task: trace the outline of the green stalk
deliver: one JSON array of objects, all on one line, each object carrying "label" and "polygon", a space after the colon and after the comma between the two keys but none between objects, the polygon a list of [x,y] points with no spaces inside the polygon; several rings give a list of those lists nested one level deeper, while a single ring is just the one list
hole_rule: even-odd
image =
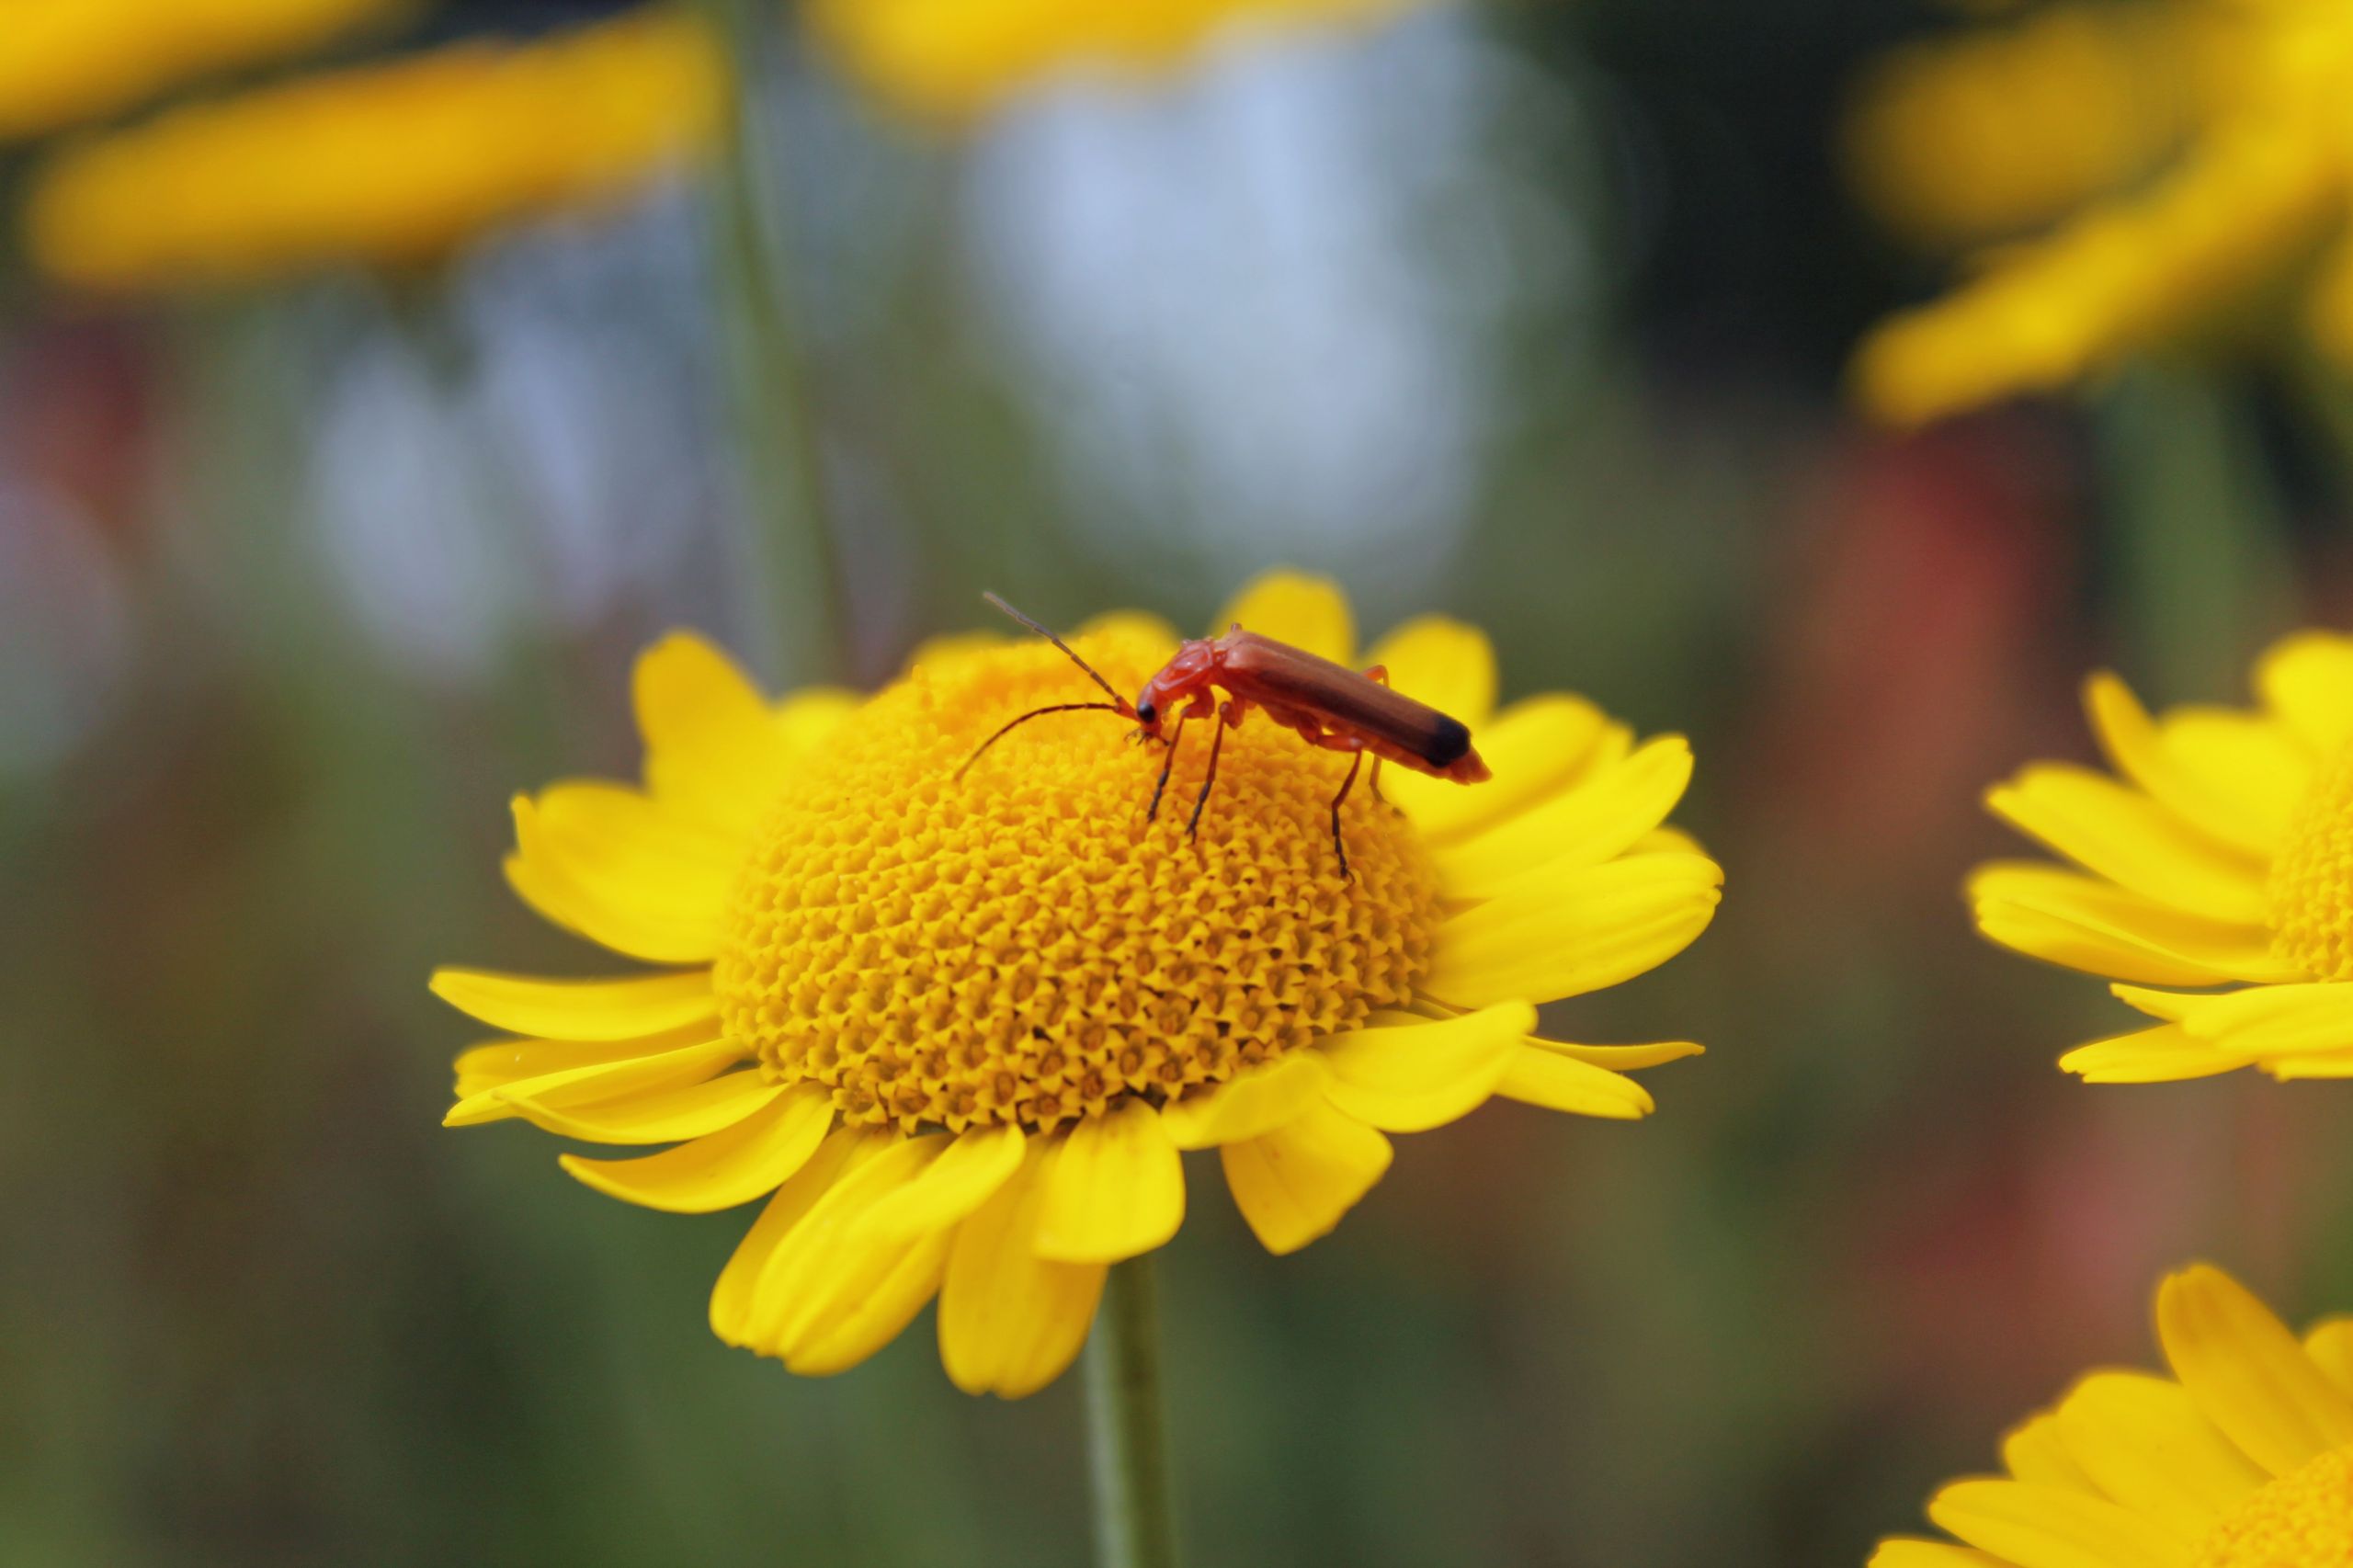
[{"label": "green stalk", "polygon": [[2279,497],[2244,404],[2212,379],[2180,368],[2149,364],[2120,374],[2101,402],[2097,427],[2103,475],[2115,507],[2113,543],[2130,665],[2144,693],[2165,701],[2218,697],[2217,676],[2237,668],[2286,617],[2290,593]]},{"label": "green stalk", "polygon": [[767,73],[773,0],[696,0],[733,67],[737,98],[714,177],[711,243],[742,473],[755,524],[739,544],[739,611],[770,678],[796,685],[843,675],[834,623],[836,575],[826,509],[820,439],[801,344],[790,307],[783,176],[762,133],[759,96]]},{"label": "green stalk", "polygon": [[1177,1562],[1168,1470],[1153,1258],[1148,1254],[1112,1266],[1086,1354],[1090,1465],[1097,1513],[1098,1560],[1103,1568],[1174,1568]]}]

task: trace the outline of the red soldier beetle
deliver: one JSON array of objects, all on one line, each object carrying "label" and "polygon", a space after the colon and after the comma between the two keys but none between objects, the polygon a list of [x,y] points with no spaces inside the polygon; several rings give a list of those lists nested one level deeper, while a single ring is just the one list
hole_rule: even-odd
[{"label": "red soldier beetle", "polygon": [[1192,841],[1217,774],[1223,736],[1255,708],[1317,748],[1352,754],[1351,767],[1330,804],[1331,832],[1342,878],[1353,881],[1340,828],[1340,811],[1369,753],[1375,758],[1370,788],[1379,799],[1379,771],[1383,761],[1466,785],[1491,778],[1463,722],[1393,690],[1383,665],[1359,672],[1234,624],[1222,637],[1187,640],[1131,703],[1056,634],[989,591],[985,601],[1051,642],[1103,690],[1110,701],[1050,704],[1018,715],[984,740],[957,771],[960,780],[992,745],[1023,722],[1053,713],[1084,710],[1114,711],[1136,725],[1133,739],[1161,741],[1166,752],[1144,819],[1155,820],[1186,723],[1196,717],[1217,720],[1208,769],[1188,821],[1186,836]]}]

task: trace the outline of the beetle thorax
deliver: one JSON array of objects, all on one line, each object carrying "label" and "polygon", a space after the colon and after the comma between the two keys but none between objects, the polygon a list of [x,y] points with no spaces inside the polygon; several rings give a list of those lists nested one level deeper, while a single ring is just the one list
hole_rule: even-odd
[{"label": "beetle thorax", "polygon": [[1164,717],[1173,716],[1174,705],[1190,697],[1202,694],[1221,664],[1221,651],[1214,640],[1185,640],[1175,655],[1143,686],[1137,706],[1155,710]]}]

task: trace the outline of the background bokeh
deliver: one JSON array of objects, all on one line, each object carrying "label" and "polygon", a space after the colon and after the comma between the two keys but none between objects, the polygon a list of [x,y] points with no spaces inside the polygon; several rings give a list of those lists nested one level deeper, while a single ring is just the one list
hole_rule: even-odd
[{"label": "background bokeh", "polygon": [[[2134,365],[2085,394],[1889,435],[1848,412],[1840,370],[1860,332],[1943,275],[1860,217],[1834,154],[1845,87],[1879,51],[1956,17],[1859,0],[1527,0],[1417,9],[1371,27],[1231,36],[1164,81],[1054,83],[954,131],[901,120],[798,48],[767,62],[759,153],[801,358],[797,437],[740,397],[716,187],[682,174],[623,205],[502,227],[421,273],[339,268],[274,285],[112,300],[45,283],[14,246],[0,251],[0,1561],[28,1563],[1078,1564],[1088,1544],[1076,1378],[1014,1406],[954,1393],[921,1330],[840,1380],[801,1381],[712,1339],[703,1301],[745,1216],[678,1219],[620,1206],[562,1176],[541,1133],[441,1131],[449,1056],[472,1037],[423,989],[437,961],[585,972],[594,957],[529,918],[498,879],[509,794],[563,775],[632,769],[625,682],[632,652],[673,624],[709,629],[768,681],[885,680],[922,637],[984,623],[983,586],[1054,622],[1135,605],[1194,626],[1255,570],[1287,562],[1340,577],[1372,627],[1436,608],[1491,629],[1512,695],[1565,686],[1695,744],[1701,766],[1685,816],[1730,872],[1718,926],[1665,970],[1552,1018],[1571,1039],[1702,1039],[1711,1054],[1649,1075],[1661,1112],[1637,1127],[1495,1107],[1422,1139],[1335,1235],[1290,1260],[1267,1258],[1210,1185],[1164,1265],[1180,1506],[1197,1563],[1857,1564],[1944,1476],[1991,1464],[1995,1435],[2087,1363],[2149,1360],[2148,1287],[2193,1255],[2230,1266],[2295,1319],[2353,1305],[2353,1088],[2259,1079],[2088,1090],[2052,1069],[2061,1048],[2128,1023],[2099,988],[1982,945],[1957,894],[1966,867],[2011,847],[1976,797],[2029,756],[2087,756],[2075,686],[2109,663],[2155,701],[2238,699],[2246,656],[2281,630],[2353,616],[2344,428],[2305,378],[2256,353]],[[539,28],[587,12],[552,1],[440,6],[421,36]],[[826,529],[789,533],[767,485],[814,452]],[[0,148],[0,192],[23,185],[34,152]]]}]

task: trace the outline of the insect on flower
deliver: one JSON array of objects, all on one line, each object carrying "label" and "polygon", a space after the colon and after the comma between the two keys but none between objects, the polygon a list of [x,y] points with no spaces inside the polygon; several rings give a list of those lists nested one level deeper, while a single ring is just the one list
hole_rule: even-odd
[{"label": "insect on flower", "polygon": [[1051,704],[1020,714],[985,739],[957,771],[960,780],[992,745],[1019,725],[1044,715],[1078,710],[1111,710],[1136,724],[1135,738],[1161,742],[1166,753],[1145,814],[1147,825],[1156,818],[1187,722],[1199,717],[1216,721],[1208,768],[1188,820],[1187,837],[1193,840],[1214,782],[1225,730],[1238,727],[1254,707],[1317,748],[1352,754],[1351,767],[1330,803],[1331,832],[1341,877],[1352,881],[1339,814],[1369,753],[1374,759],[1370,788],[1379,799],[1379,769],[1384,761],[1461,784],[1482,783],[1492,777],[1463,722],[1393,690],[1382,665],[1359,673],[1287,643],[1246,631],[1237,622],[1217,639],[1188,639],[1131,703],[1056,634],[990,591],[983,597],[990,604],[1051,642],[1108,695],[1110,701]]}]

